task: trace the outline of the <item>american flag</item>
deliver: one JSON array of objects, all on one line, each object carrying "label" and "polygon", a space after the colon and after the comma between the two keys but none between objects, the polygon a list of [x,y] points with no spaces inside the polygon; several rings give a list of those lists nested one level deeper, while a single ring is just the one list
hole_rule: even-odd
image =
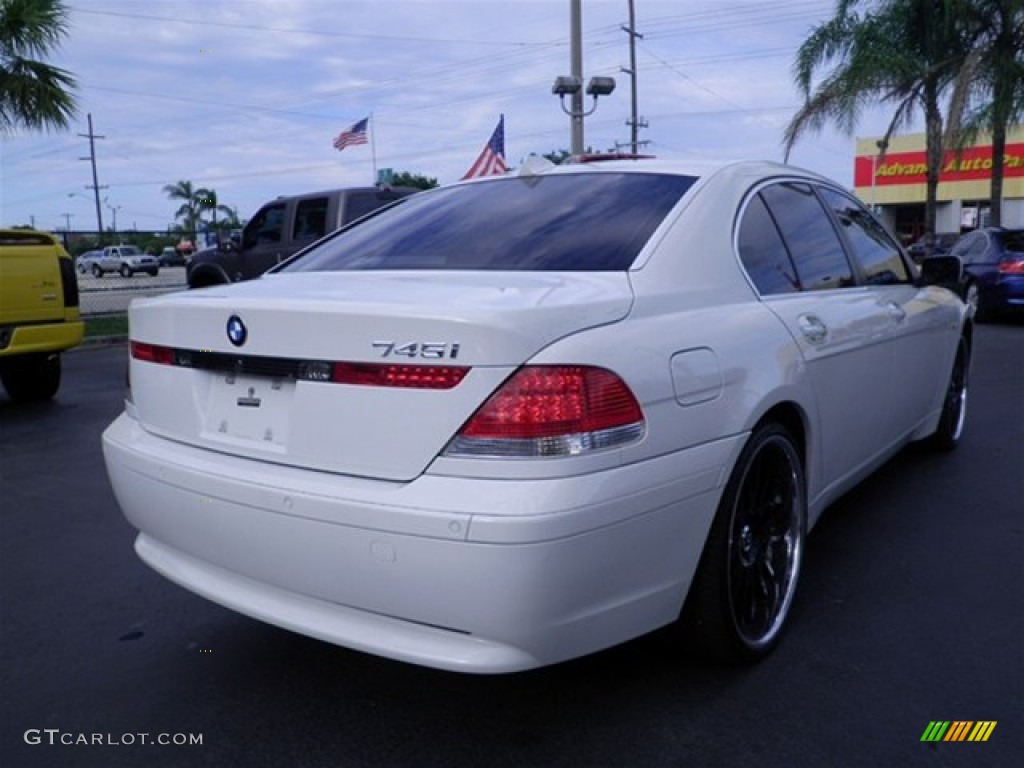
[{"label": "american flag", "polygon": [[333,141],[333,146],[340,151],[349,146],[367,143],[367,134],[368,118],[364,118],[354,124],[349,128],[341,132]]},{"label": "american flag", "polygon": [[462,179],[469,179],[479,177],[504,174],[508,171],[505,159],[504,126],[504,118],[502,114],[498,123],[488,142],[472,166]]}]

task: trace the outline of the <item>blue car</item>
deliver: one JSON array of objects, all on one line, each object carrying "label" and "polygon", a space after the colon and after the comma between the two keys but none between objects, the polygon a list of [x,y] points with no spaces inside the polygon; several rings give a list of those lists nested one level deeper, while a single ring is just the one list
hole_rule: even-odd
[{"label": "blue car", "polygon": [[965,276],[964,300],[975,308],[975,319],[983,321],[997,314],[1024,309],[1024,229],[1008,229],[1000,227],[990,227],[976,230],[962,237],[950,251],[950,255],[958,256],[963,263]]}]

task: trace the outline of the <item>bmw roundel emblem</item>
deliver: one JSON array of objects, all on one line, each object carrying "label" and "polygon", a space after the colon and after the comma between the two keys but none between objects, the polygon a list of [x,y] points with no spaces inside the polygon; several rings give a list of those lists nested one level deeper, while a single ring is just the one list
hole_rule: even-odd
[{"label": "bmw roundel emblem", "polygon": [[236,315],[232,315],[227,322],[226,330],[229,341],[235,346],[239,347],[243,345],[247,338],[247,329],[241,318]]}]

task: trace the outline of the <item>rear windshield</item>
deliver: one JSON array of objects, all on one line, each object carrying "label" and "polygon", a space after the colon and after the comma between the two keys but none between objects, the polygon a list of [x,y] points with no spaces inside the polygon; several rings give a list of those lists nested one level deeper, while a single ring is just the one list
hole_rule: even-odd
[{"label": "rear windshield", "polygon": [[53,241],[48,235],[40,233],[36,233],[28,231],[6,231],[0,233],[0,245],[7,246],[23,246],[54,245]]},{"label": "rear windshield", "polygon": [[341,233],[282,267],[280,271],[414,270],[618,271],[628,269],[655,229],[697,178],[671,175],[624,173],[585,173],[543,177],[508,177],[421,193]]}]

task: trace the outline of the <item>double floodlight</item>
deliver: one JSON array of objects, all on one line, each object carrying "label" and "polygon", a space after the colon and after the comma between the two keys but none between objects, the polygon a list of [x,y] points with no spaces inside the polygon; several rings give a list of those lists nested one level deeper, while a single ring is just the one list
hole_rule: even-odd
[{"label": "double floodlight", "polygon": [[[582,89],[582,82],[580,78],[573,76],[561,76],[556,78],[551,92],[557,96],[575,95]],[[588,83],[585,92],[594,97],[609,95],[615,90],[616,83],[613,77],[592,77]]]},{"label": "double floodlight", "polygon": [[593,98],[593,104],[589,111],[577,113],[566,108],[564,102],[564,96],[576,96],[582,88],[582,82],[580,78],[573,76],[561,76],[556,79],[552,88],[552,93],[559,96],[562,101],[562,110],[574,117],[580,117],[591,114],[596,108],[597,97],[611,94],[614,90],[616,85],[614,78],[610,77],[592,77],[588,83],[585,92]]}]

